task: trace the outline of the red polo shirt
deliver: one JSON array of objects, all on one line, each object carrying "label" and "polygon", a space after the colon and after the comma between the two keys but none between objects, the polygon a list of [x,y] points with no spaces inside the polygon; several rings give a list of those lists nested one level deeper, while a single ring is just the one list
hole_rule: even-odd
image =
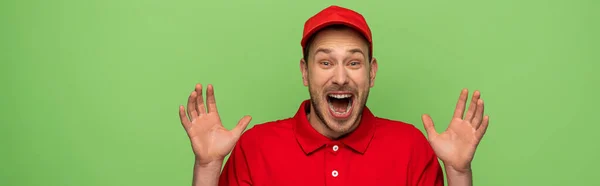
[{"label": "red polo shirt", "polygon": [[420,131],[412,125],[401,122],[375,117],[368,108],[364,109],[360,124],[354,132],[339,140],[331,140],[325,137],[312,128],[306,117],[310,109],[310,100],[305,100],[294,117],[257,125],[245,132],[240,138],[224,167],[219,182],[219,186],[316,186],[320,185],[335,186],[362,185],[403,186],[443,186],[443,174],[437,158],[425,137]]}]

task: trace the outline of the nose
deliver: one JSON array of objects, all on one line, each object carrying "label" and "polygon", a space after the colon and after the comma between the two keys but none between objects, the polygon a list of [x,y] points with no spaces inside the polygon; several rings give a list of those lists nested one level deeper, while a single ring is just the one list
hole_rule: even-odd
[{"label": "nose", "polygon": [[346,70],[343,65],[337,65],[337,67],[335,70],[333,79],[333,83],[339,85],[345,85],[349,83],[349,79],[348,75],[349,75],[347,71]]}]

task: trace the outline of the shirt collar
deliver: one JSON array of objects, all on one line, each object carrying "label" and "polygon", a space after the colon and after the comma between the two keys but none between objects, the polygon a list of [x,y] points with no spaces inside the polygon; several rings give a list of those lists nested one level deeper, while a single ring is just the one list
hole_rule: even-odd
[{"label": "shirt collar", "polygon": [[310,110],[310,100],[303,101],[294,118],[295,122],[294,127],[294,132],[296,139],[303,151],[307,154],[309,154],[330,143],[340,142],[357,152],[363,154],[369,145],[372,138],[373,138],[375,131],[375,117],[367,107],[364,108],[359,126],[352,132],[343,138],[336,140],[332,140],[317,132],[310,124],[307,118],[307,115]]}]

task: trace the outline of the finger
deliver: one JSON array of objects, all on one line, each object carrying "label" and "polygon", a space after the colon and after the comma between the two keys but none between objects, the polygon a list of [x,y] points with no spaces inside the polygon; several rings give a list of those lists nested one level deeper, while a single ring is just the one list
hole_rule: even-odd
[{"label": "finger", "polygon": [[190,121],[187,117],[185,112],[185,108],[182,104],[179,108],[179,114],[182,126],[187,130],[191,125]]},{"label": "finger", "polygon": [[198,115],[206,114],[206,108],[204,104],[202,88],[202,86],[201,84],[197,84],[195,90],[197,95],[196,98],[196,107],[198,111]]},{"label": "finger", "polygon": [[477,138],[480,140],[482,139],[485,134],[488,127],[489,121],[489,116],[485,116],[483,119],[482,123],[480,128],[477,129],[476,134]]},{"label": "finger", "polygon": [[236,135],[241,136],[244,130],[245,131],[251,120],[252,119],[251,116],[244,116],[232,130]]},{"label": "finger", "polygon": [[188,114],[190,118],[191,122],[192,121],[196,119],[198,115],[196,107],[196,103],[195,102],[197,94],[194,90],[190,95],[188,99],[187,110],[188,110]]},{"label": "finger", "polygon": [[476,129],[478,129],[481,123],[482,123],[482,119],[484,111],[484,103],[482,99],[479,99],[477,102],[477,109],[474,115],[474,117],[471,121],[472,126]]},{"label": "finger", "polygon": [[207,88],[207,99],[208,111],[209,113],[214,112],[216,113],[217,111],[216,102],[214,94],[214,89],[212,85],[210,83]]},{"label": "finger", "polygon": [[468,90],[466,89],[464,89],[462,90],[457,103],[453,117],[454,118],[463,118],[464,110],[466,102],[466,100],[468,96]]},{"label": "finger", "polygon": [[469,107],[464,120],[469,121],[473,120],[474,114],[479,106],[477,104],[480,97],[480,93],[479,91],[475,91],[473,94]]},{"label": "finger", "polygon": [[436,128],[435,130],[434,124],[430,116],[426,114],[423,114],[422,117],[423,124],[427,134],[428,138],[432,139],[431,138],[437,135]]}]

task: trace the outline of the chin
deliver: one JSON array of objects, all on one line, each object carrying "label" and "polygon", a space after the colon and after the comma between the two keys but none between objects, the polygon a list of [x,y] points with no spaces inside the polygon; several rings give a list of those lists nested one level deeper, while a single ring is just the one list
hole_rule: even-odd
[{"label": "chin", "polygon": [[[318,93],[311,89],[310,94],[311,98],[311,102],[315,111],[316,116],[322,121],[326,128],[332,132],[335,133],[334,136],[342,136],[354,130],[358,124],[357,120],[359,119],[364,106],[366,99],[359,96],[358,92],[354,91],[326,91],[323,93]],[[365,95],[368,96],[368,91]]]},{"label": "chin", "polygon": [[352,92],[346,91],[331,91],[333,92],[328,92],[324,95],[325,103],[324,108],[322,107],[325,112],[323,114],[325,115],[326,123],[330,129],[336,133],[341,134],[345,134],[349,132],[353,129],[356,124],[356,121],[360,113],[358,113],[361,109],[358,108],[358,98],[357,94]]}]

